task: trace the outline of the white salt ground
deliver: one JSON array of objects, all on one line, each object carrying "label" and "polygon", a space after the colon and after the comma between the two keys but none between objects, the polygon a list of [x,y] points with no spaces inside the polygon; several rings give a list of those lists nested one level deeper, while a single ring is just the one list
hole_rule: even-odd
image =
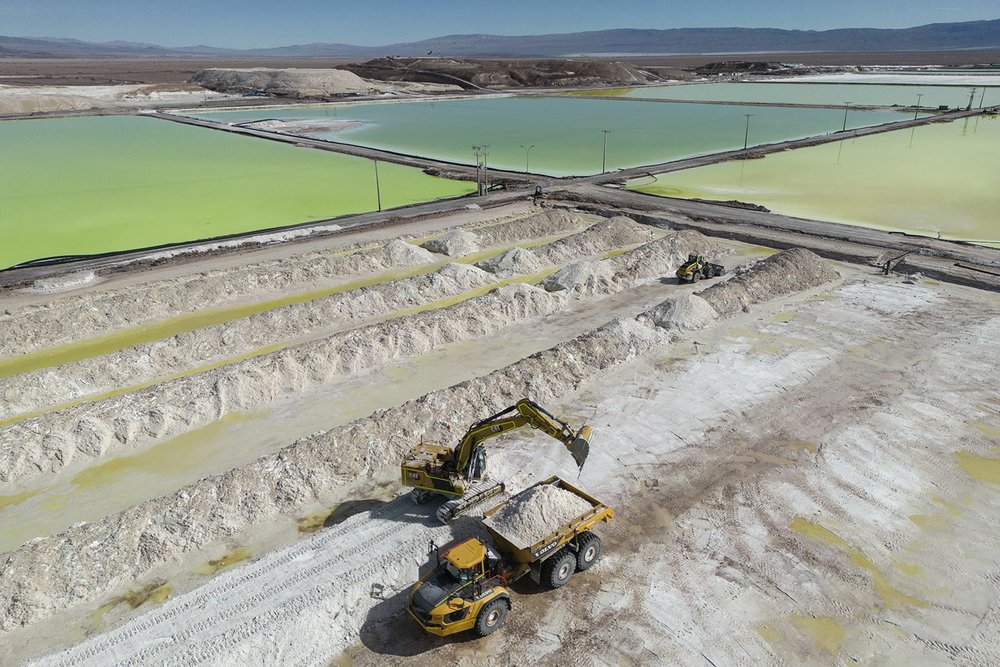
[{"label": "white salt ground", "polygon": [[536,486],[515,497],[495,514],[487,520],[488,525],[518,546],[526,547],[538,541],[561,526],[592,509],[591,503],[569,491],[553,485],[546,484]]}]

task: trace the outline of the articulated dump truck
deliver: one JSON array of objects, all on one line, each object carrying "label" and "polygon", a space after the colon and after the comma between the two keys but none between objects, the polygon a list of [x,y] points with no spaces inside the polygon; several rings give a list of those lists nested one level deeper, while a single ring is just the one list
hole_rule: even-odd
[{"label": "articulated dump truck", "polygon": [[[559,477],[552,477],[534,485],[484,513],[482,524],[490,537],[485,543],[474,537],[443,550],[431,545],[436,564],[433,570],[413,586],[408,606],[409,613],[428,633],[444,636],[470,630],[481,636],[486,636],[501,627],[512,607],[510,583],[528,574],[538,583],[549,588],[557,588],[566,584],[575,572],[589,569],[600,557],[602,540],[590,530],[597,524],[610,521],[614,515],[613,509]],[[550,485],[573,494],[583,501],[579,506],[589,508],[561,525],[552,527],[548,533],[528,544],[521,543],[521,536],[508,533],[493,519],[506,507],[537,491],[540,485]]]}]

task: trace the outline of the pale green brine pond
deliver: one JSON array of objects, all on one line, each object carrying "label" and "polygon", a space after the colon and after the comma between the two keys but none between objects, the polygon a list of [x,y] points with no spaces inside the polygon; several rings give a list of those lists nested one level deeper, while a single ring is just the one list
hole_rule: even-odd
[{"label": "pale green brine pond", "polygon": [[[605,128],[611,132],[607,135],[606,170],[648,165],[743,147],[747,112],[751,115],[749,146],[841,131],[844,113],[836,109],[771,108],[598,100],[562,97],[510,97],[392,103],[366,103],[280,109],[273,108],[195,114],[201,118],[234,124],[263,119],[356,121],[360,127],[309,136],[463,164],[474,164],[473,145],[490,145],[489,167],[524,172],[527,159],[530,172],[559,176],[596,174],[603,169]],[[859,111],[848,114],[848,129],[908,119],[911,115],[888,112]]]},{"label": "pale green brine pond", "polygon": [[1000,87],[925,85],[873,85],[867,84],[750,82],[744,83],[725,82],[721,83],[686,84],[611,90],[613,95],[635,98],[785,104],[814,104],[844,106],[848,101],[853,105],[891,106],[912,107],[919,101],[921,108],[936,108],[943,105],[952,108],[966,108],[972,95],[974,107],[978,107],[982,99],[984,106],[1000,104]]},{"label": "pale green brine pond", "polygon": [[992,244],[1000,241],[1000,118],[976,117],[944,123],[937,123],[769,155],[761,159],[729,162],[629,181],[629,188],[654,195],[715,200],[737,200],[760,204],[781,214],[926,235]]},{"label": "pale green brine pond", "polygon": [[[144,117],[110,116],[34,120],[0,121],[0,269],[39,258],[102,253],[204,239],[375,210],[377,206],[373,161],[251,138]],[[413,168],[379,162],[383,209],[473,192],[474,184],[435,178]]]}]

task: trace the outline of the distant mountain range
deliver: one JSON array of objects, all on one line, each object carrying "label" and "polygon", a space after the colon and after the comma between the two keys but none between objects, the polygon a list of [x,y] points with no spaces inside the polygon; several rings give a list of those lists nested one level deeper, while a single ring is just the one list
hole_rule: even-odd
[{"label": "distant mountain range", "polygon": [[860,28],[817,31],[758,28],[686,28],[659,30],[621,29],[547,35],[503,36],[482,34],[445,36],[426,40],[373,47],[331,43],[314,43],[262,49],[226,49],[200,45],[176,48],[121,41],[94,43],[71,39],[7,37],[0,36],[0,57],[130,57],[141,56],[164,57],[359,57],[432,55],[472,57],[548,57],[584,55],[736,54],[795,52],[863,52],[930,51],[1000,48],[1000,24],[999,20],[933,24],[903,29],[880,29]]}]

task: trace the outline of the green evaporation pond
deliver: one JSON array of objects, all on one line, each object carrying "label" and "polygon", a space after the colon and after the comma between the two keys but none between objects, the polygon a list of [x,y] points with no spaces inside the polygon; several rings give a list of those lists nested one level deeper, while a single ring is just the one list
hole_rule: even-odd
[{"label": "green evaporation pond", "polygon": [[[840,84],[836,83],[750,82],[745,83],[723,82],[719,83],[685,84],[634,88],[618,92],[619,96],[652,99],[674,99],[678,100],[792,104],[815,104],[844,106],[846,101],[856,105],[898,106],[913,107],[919,101],[922,108],[936,108],[942,105],[952,108],[965,108],[968,104],[973,86]],[[1000,87],[981,87],[977,87],[972,105],[977,108],[982,98],[985,106],[1000,103]]]},{"label": "green evaporation pond", "polygon": [[654,195],[715,200],[737,200],[761,204],[780,214],[920,234],[980,242],[1000,242],[1000,118],[975,117],[943,123],[938,123],[773,154],[760,159],[727,162],[630,181],[627,187]]},{"label": "green evaporation pond", "polygon": [[[210,238],[375,210],[377,206],[373,161],[272,142],[145,117],[111,116],[34,120],[0,121],[0,268],[45,257],[102,253]],[[474,184],[435,178],[409,167],[379,162],[383,209],[473,192]]]},{"label": "green evaporation pond", "polygon": [[[196,114],[200,118],[232,123],[273,118],[286,120],[331,119],[362,122],[360,127],[315,135],[320,138],[465,164],[474,164],[472,145],[490,145],[489,167],[520,171],[525,170],[526,147],[533,146],[527,154],[530,171],[557,176],[600,174],[604,147],[603,129],[611,130],[607,142],[607,170],[634,167],[744,147],[745,113],[753,113],[749,145],[800,138],[842,130],[844,112],[836,109],[808,109],[653,103],[561,97],[508,97],[437,101],[329,105],[291,109],[261,109]],[[907,119],[907,115],[890,112],[851,112],[847,127],[856,128]]]}]

